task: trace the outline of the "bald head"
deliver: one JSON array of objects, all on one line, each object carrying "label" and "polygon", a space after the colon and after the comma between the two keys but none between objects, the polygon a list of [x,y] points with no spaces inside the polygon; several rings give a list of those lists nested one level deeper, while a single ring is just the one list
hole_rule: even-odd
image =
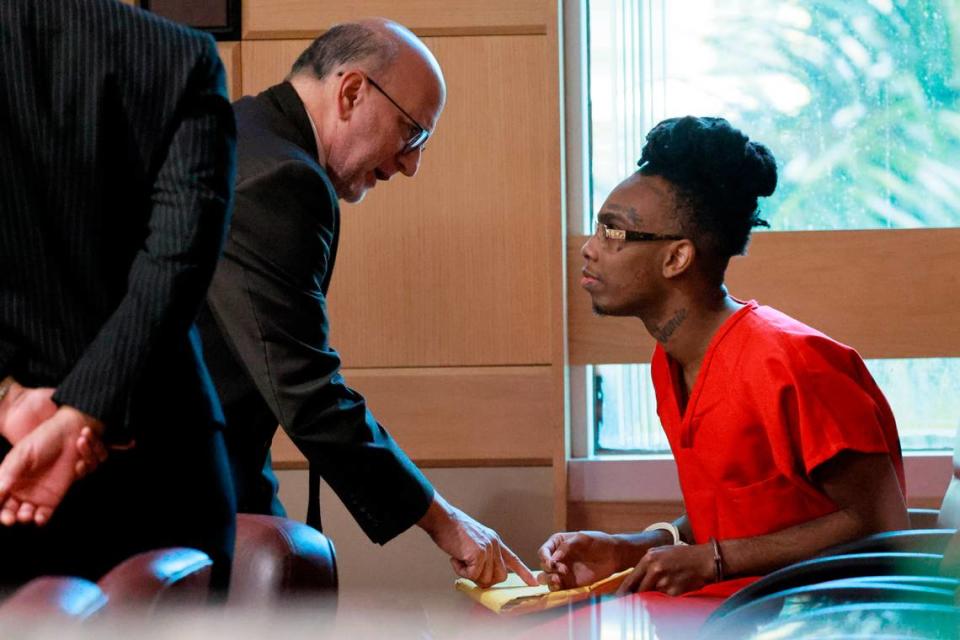
[{"label": "bald head", "polygon": [[408,177],[416,175],[422,156],[424,143],[433,133],[446,101],[446,88],[438,62],[424,43],[405,27],[389,20],[377,18],[334,26],[311,44],[296,61],[288,78],[300,97],[316,131],[318,157],[323,163],[340,198],[352,202],[360,200],[369,189],[399,173]]},{"label": "bald head", "polygon": [[294,63],[287,79],[308,77],[317,80],[324,80],[344,66],[356,67],[373,76],[381,78],[396,71],[405,76],[405,80],[415,82],[419,85],[417,89],[428,94],[427,99],[442,106],[445,102],[446,92],[442,71],[435,57],[419,38],[404,26],[385,18],[372,18],[364,20],[336,25],[314,40]]}]

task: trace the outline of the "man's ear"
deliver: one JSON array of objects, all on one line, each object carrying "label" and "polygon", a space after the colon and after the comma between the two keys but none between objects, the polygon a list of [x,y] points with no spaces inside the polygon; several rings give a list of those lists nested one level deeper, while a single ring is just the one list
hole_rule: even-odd
[{"label": "man's ear", "polygon": [[337,87],[337,98],[338,114],[341,120],[349,120],[356,108],[358,104],[363,98],[362,88],[364,83],[364,75],[356,71],[342,72],[339,78],[339,83]]},{"label": "man's ear", "polygon": [[670,242],[667,248],[662,267],[662,273],[663,277],[668,279],[677,277],[690,269],[696,257],[696,247],[690,240],[686,239]]}]

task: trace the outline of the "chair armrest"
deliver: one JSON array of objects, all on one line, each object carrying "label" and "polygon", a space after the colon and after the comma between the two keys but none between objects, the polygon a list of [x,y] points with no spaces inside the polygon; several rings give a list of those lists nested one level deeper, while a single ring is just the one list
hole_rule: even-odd
[{"label": "chair armrest", "polygon": [[774,638],[780,637],[799,638],[866,638],[865,628],[870,629],[869,637],[898,638],[944,638],[955,637],[955,630],[960,628],[960,607],[917,603],[877,602],[833,606],[783,617],[764,629],[764,635]]},{"label": "chair armrest", "polygon": [[237,514],[237,537],[228,600],[230,604],[265,604],[281,600],[288,603],[291,598],[332,600],[337,591],[338,579],[335,552],[332,542],[317,530],[305,524],[290,519],[272,516],[249,514]]},{"label": "chair armrest", "polygon": [[876,581],[861,581],[857,579],[845,579],[797,587],[764,596],[742,606],[720,618],[713,619],[701,629],[700,638],[742,638],[753,637],[759,626],[767,624],[783,613],[799,608],[803,611],[811,611],[825,607],[856,603],[885,601],[942,605],[952,605],[954,598],[954,585],[942,586],[926,586]]},{"label": "chair armrest", "polygon": [[942,556],[938,554],[886,552],[820,557],[789,565],[766,576],[735,593],[729,598],[711,615],[710,620],[721,618],[738,608],[767,595],[788,589],[821,582],[864,576],[887,575],[904,575],[937,576]]},{"label": "chair armrest", "polygon": [[939,528],[939,522],[940,511],[936,509],[918,508],[911,508],[907,510],[911,529],[934,529]]},{"label": "chair armrest", "polygon": [[97,585],[83,578],[54,576],[42,576],[34,579],[21,587],[0,605],[0,619],[7,621],[13,618],[28,618],[35,619],[42,617],[47,620],[84,620],[100,610],[107,602],[107,597]]},{"label": "chair armrest", "polygon": [[150,609],[169,605],[200,604],[206,603],[209,596],[212,562],[208,555],[194,548],[176,547],[150,551],[134,555],[112,569],[97,582],[109,599],[108,609],[112,612],[127,607]]},{"label": "chair armrest", "polygon": [[818,554],[819,557],[860,553],[888,552],[931,553],[942,555],[950,540],[956,533],[957,529],[918,529],[914,530],[891,531],[878,533],[863,538],[829,548]]}]

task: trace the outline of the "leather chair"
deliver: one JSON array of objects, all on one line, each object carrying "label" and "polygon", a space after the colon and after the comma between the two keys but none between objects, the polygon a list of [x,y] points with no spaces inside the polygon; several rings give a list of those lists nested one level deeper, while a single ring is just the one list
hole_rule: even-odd
[{"label": "leather chair", "polygon": [[307,601],[312,604],[322,603],[335,606],[338,580],[334,545],[323,534],[307,525],[290,519],[263,515],[237,514],[237,536],[228,601],[228,605],[245,606],[268,606],[274,604]]},{"label": "leather chair", "polygon": [[946,605],[911,602],[867,602],[826,607],[785,616],[763,630],[763,636],[771,638],[824,638],[845,639],[873,637],[891,640],[924,639],[936,640],[956,639],[960,634],[960,607]]},{"label": "leather chair", "polygon": [[823,582],[858,578],[864,576],[939,576],[943,556],[938,554],[890,552],[880,552],[822,557],[796,563],[773,572],[738,591],[722,603],[709,617],[709,625],[758,599],[787,590]]},{"label": "leather chair", "polygon": [[916,577],[902,581],[890,576],[874,576],[873,579],[853,579],[832,581],[788,589],[761,597],[744,605],[727,615],[711,621],[699,634],[704,638],[752,638],[759,627],[768,625],[776,619],[789,616],[791,608],[798,614],[797,608],[804,612],[844,604],[883,602],[913,603],[953,606],[958,580],[935,577]]},{"label": "leather chair", "polygon": [[46,621],[82,621],[99,612],[107,604],[107,597],[97,585],[81,578],[56,576],[43,576],[34,579],[21,587],[0,604],[0,620],[6,622],[30,619],[36,620],[41,618]]},{"label": "leather chair", "polygon": [[141,612],[151,613],[155,610],[171,606],[204,604],[208,601],[212,566],[212,560],[204,553],[193,548],[176,547],[145,552],[135,555],[120,563],[100,579],[98,583],[108,600],[106,613],[122,612],[131,608]]}]

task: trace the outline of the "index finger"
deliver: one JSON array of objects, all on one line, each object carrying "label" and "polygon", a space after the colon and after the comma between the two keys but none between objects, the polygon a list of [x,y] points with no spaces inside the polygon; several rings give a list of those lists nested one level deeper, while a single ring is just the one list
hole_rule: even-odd
[{"label": "index finger", "polygon": [[533,573],[507,545],[502,545],[501,550],[506,566],[515,571],[528,586],[537,586],[538,584],[536,576]]}]

